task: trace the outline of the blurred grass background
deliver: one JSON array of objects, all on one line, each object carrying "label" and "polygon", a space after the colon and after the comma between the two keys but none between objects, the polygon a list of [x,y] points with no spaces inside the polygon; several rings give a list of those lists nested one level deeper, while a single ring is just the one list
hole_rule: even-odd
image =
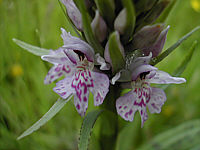
[{"label": "blurred grass background", "polygon": [[[82,120],[76,111],[72,102],[67,103],[65,107],[50,121],[37,132],[17,142],[15,138],[41,117],[52,105],[58,97],[53,91],[54,84],[48,85],[43,84],[44,78],[50,66],[48,63],[43,62],[40,58],[29,53],[23,50],[13,43],[12,38],[16,38],[31,44],[50,49],[55,49],[62,45],[62,41],[60,37],[60,28],[63,27],[74,34],[61,9],[57,0],[0,0],[0,92],[0,150],[56,150],[73,150],[77,149],[77,143]],[[144,128],[140,129],[140,122],[138,113],[134,122],[130,123],[120,119],[120,123],[131,126],[130,133],[125,137],[133,139],[132,145],[129,149],[133,149],[151,139],[158,134],[184,122],[195,119],[200,118],[200,59],[200,47],[199,44],[193,58],[188,67],[181,76],[187,79],[187,84],[170,86],[166,91],[168,99],[163,107],[161,115],[149,115],[149,119],[145,124]],[[168,38],[165,47],[166,48],[178,40],[182,36],[198,25],[200,25],[200,0],[199,6],[192,4],[190,0],[180,0],[173,10],[167,21],[171,27],[168,34]],[[175,68],[180,64],[195,39],[199,41],[200,37],[200,31],[193,35],[190,39],[186,41],[164,61],[158,65],[159,69],[172,73]],[[92,144],[95,145],[95,150],[98,149],[94,138],[98,135],[99,129],[97,124],[93,137]]]}]

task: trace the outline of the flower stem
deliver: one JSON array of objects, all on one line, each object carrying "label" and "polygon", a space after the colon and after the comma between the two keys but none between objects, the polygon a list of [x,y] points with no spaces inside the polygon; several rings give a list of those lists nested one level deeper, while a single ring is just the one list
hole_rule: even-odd
[{"label": "flower stem", "polygon": [[105,110],[101,116],[101,128],[99,142],[102,150],[115,150],[117,137],[118,135],[118,116],[116,110],[115,103],[116,99],[120,96],[121,89],[120,89],[119,85],[116,84],[115,86],[110,86],[110,90],[106,97],[105,101],[104,99],[104,103],[102,106],[103,110],[104,108]]}]

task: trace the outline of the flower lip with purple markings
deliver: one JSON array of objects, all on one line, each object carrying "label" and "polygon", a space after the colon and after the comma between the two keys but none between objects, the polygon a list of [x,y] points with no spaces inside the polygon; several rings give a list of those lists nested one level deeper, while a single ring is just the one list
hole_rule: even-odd
[{"label": "flower lip with purple markings", "polygon": [[147,110],[146,112],[146,107],[148,107],[150,113],[159,113],[161,112],[161,108],[164,103],[166,100],[166,96],[163,90],[158,88],[151,87],[150,85],[151,83],[162,84],[171,84],[173,83],[178,84],[186,82],[187,81],[183,78],[173,77],[171,76],[167,73],[159,70],[155,67],[152,66],[148,64],[150,60],[149,56],[145,57],[139,57],[130,65],[133,70],[131,70],[132,74],[131,79],[133,80],[130,82],[132,89],[132,90],[127,93],[123,96],[119,97],[116,102],[116,106],[118,114],[124,119],[128,121],[133,121],[135,112],[138,111],[141,117],[141,126],[143,127],[144,122],[148,119]]},{"label": "flower lip with purple markings", "polygon": [[[74,104],[77,110],[81,116],[84,116],[88,106],[89,91],[93,92],[94,100],[94,105],[97,106],[103,103],[103,101],[109,89],[109,80],[106,74],[93,71],[94,65],[94,52],[92,48],[85,42],[76,37],[72,36],[63,29],[62,29],[62,37],[64,41],[64,45],[58,50],[50,52],[49,55],[42,56],[42,59],[51,63],[55,65],[50,69],[50,70],[45,79],[46,84],[50,83],[54,81],[63,75],[66,77],[62,80],[57,82],[56,86],[53,90],[58,94],[64,99],[67,99],[70,95],[74,95]],[[103,62],[102,65],[106,65]]]}]

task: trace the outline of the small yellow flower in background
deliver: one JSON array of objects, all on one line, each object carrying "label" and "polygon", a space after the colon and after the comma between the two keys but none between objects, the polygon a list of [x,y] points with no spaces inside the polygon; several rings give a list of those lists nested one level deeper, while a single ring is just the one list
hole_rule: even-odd
[{"label": "small yellow flower in background", "polygon": [[13,77],[17,77],[22,75],[23,74],[23,70],[20,64],[14,64],[11,68],[11,74]]},{"label": "small yellow flower in background", "polygon": [[190,3],[191,1],[191,5],[194,10],[198,12],[200,12],[200,0],[191,0]]},{"label": "small yellow flower in background", "polygon": [[162,113],[167,117],[173,116],[172,115],[174,112],[174,107],[172,105],[168,105],[164,107],[163,106],[163,110]]}]

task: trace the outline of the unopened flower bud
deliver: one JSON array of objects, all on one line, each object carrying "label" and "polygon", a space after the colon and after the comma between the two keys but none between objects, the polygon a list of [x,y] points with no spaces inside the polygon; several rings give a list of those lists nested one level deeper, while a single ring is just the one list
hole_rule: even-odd
[{"label": "unopened flower bud", "polygon": [[144,27],[135,34],[133,38],[133,43],[134,49],[139,49],[143,51],[143,52],[146,56],[149,55],[150,52],[152,52],[152,56],[155,57],[161,52],[165,42],[167,33],[169,28],[169,26],[165,29],[163,31],[164,25],[154,25],[152,26],[146,26]]},{"label": "unopened flower bud", "polygon": [[128,40],[131,39],[133,35],[133,30],[134,32],[136,18],[135,9],[134,3],[131,1],[122,1],[123,7],[124,7],[119,14],[115,20],[114,25],[115,30],[116,30],[122,35],[121,40],[124,44],[126,44],[130,41]]},{"label": "unopened flower bud", "polygon": [[73,0],[62,0],[62,2],[65,6],[67,11],[67,13],[69,17],[73,23],[77,28],[78,30],[82,30],[83,29],[82,24],[82,19],[81,14]]},{"label": "unopened flower bud", "polygon": [[127,17],[125,16],[127,16],[127,12],[125,8],[123,9],[122,9],[118,16],[117,16],[115,20],[114,25],[115,30],[117,30],[120,34],[124,34],[126,27],[126,21]]},{"label": "unopened flower bud", "polygon": [[103,42],[105,40],[107,33],[107,26],[105,22],[101,16],[100,15],[98,10],[96,10],[96,14],[91,24],[92,29],[94,34],[100,42]]}]

